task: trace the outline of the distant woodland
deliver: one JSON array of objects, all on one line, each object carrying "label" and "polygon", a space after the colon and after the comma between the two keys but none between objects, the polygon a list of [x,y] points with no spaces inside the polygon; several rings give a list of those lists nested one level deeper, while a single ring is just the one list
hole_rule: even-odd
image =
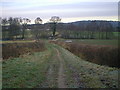
[{"label": "distant woodland", "polygon": [[38,17],[35,20],[35,24],[30,24],[31,20],[27,18],[15,18],[11,17],[9,18],[2,18],[2,36],[2,40],[9,40],[26,39],[38,39],[38,40],[42,38],[51,39],[53,36],[53,30],[56,29],[56,32],[54,32],[56,38],[60,37],[58,38],[73,39],[117,39],[119,38],[115,35],[119,33],[120,31],[119,22],[115,21],[109,21],[95,20],[89,21],[91,20],[85,21],[80,21],[68,23],[65,23],[59,22],[55,24],[54,22],[50,22],[42,24],[42,19]]}]

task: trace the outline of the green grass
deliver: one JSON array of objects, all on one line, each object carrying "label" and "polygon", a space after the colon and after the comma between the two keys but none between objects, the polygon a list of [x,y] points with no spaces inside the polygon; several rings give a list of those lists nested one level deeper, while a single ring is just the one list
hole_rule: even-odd
[{"label": "green grass", "polygon": [[[3,82],[2,87],[5,88],[33,88],[48,87],[46,88],[50,87],[54,88],[57,87],[57,81],[58,73],[59,63],[57,57],[56,59],[56,52],[53,48],[53,45],[46,42],[46,47],[47,49],[45,51],[41,52],[32,53],[31,55],[27,55],[27,54],[22,56],[22,57],[17,58],[9,59],[8,60],[3,62],[3,66],[2,68],[3,74],[2,72],[3,78]],[[52,71],[52,74],[50,75],[48,74],[50,67]],[[53,54],[54,52],[55,54]],[[48,78],[49,76],[49,80]]]},{"label": "green grass", "polygon": [[119,37],[120,33],[120,32],[113,32],[113,33],[115,37]]},{"label": "green grass", "polygon": [[84,44],[97,45],[105,45],[118,46],[118,40],[106,40],[92,39],[63,39],[62,41],[68,40],[72,40],[74,42]]},{"label": "green grass", "polygon": [[118,44],[118,40],[79,40],[80,43],[90,44],[99,45],[110,45],[117,46]]},{"label": "green grass", "polygon": [[51,57],[51,51],[49,46],[48,50],[44,51],[45,52],[40,52],[34,53],[31,55],[24,55],[23,57],[11,59],[3,62],[3,68],[2,66],[3,70],[2,68],[3,74],[2,72],[3,78],[3,88],[22,88],[20,87],[25,88],[23,87],[28,88],[33,88],[39,86],[40,83],[45,82],[43,81],[47,78],[45,77],[49,64],[49,60]]},{"label": "green grass", "polygon": [[57,58],[56,55],[57,57],[56,53],[57,54],[54,48],[54,45],[50,44],[46,41],[46,47],[51,47],[49,48],[51,51],[51,58],[49,58],[49,62],[48,69],[46,76],[46,80],[42,83],[41,83],[40,87],[43,88],[57,88],[58,86],[57,80],[58,76],[58,71],[60,62],[59,64],[58,56]]}]

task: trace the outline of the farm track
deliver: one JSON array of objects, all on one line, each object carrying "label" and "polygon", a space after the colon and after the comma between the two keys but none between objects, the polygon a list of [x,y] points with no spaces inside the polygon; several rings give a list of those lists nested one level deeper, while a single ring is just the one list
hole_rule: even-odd
[{"label": "farm track", "polygon": [[55,48],[56,52],[57,52],[57,56],[60,63],[59,67],[58,78],[58,88],[67,88],[67,86],[65,84],[65,80],[64,67],[64,62],[60,55],[60,54],[59,50]]},{"label": "farm track", "polygon": [[[47,48],[49,49],[44,52],[39,52],[35,54],[32,54],[23,58],[19,59],[15,58],[13,62],[13,59],[12,62],[8,60],[8,63],[4,63],[3,66],[3,76],[4,74],[3,81],[3,87],[25,87],[29,87],[34,88],[32,87],[43,88],[114,88],[118,87],[118,69],[104,66],[99,65],[88,62],[85,61],[76,56],[65,49],[64,49],[57,45],[53,44],[47,44]],[[24,75],[24,80],[22,81],[21,79],[21,83],[16,84],[17,80],[16,78],[19,77],[20,80]],[[25,74],[27,70],[29,73],[33,73],[31,74]],[[13,79],[14,75],[18,74],[17,75],[14,79],[13,81]],[[21,78],[20,74],[22,72],[23,74],[22,73],[23,76]],[[19,71],[16,69],[20,69],[20,73],[16,71]],[[11,72],[10,70],[14,70],[16,72]],[[31,79],[30,84],[28,80],[28,79]],[[4,77],[8,75],[11,75],[7,77]],[[9,80],[11,82],[6,82]],[[16,63],[17,64],[12,64],[12,63]],[[24,68],[22,67],[25,66]],[[26,71],[21,71],[24,70]],[[20,84],[23,83],[22,85]]]},{"label": "farm track", "polygon": [[[53,44],[51,48],[54,52],[51,53],[54,53],[51,60],[50,61],[49,66],[46,77],[46,80],[42,87],[46,88],[107,88],[114,87],[114,84],[116,88],[117,86],[117,82],[113,83],[111,80],[115,80],[118,79],[114,77],[115,73],[114,75],[110,75],[107,77],[112,77],[110,81],[109,79],[108,81],[106,75],[110,74],[108,73],[113,71],[115,70],[108,67],[98,66],[88,62],[79,60],[79,58],[77,58],[72,54],[58,46]],[[106,71],[103,71],[103,67],[104,69]],[[101,75],[99,74],[102,73]],[[109,70],[110,68],[110,72]],[[105,76],[104,74],[105,72]],[[100,79],[101,77],[101,81]],[[99,70],[101,71],[98,71]]]},{"label": "farm track", "polygon": [[64,65],[64,61],[62,57],[61,56],[60,51],[56,48],[54,46],[53,51],[54,49],[54,55],[53,55],[51,60],[50,63],[47,73],[46,77],[46,81],[42,84],[42,87],[46,87],[53,88],[57,87],[58,88],[67,88],[67,85],[65,83],[66,81],[65,80]]},{"label": "farm track", "polygon": [[[75,56],[64,49],[64,50],[60,47],[52,45],[54,52],[54,56],[53,60],[55,59],[58,66],[55,68],[57,68],[56,70],[58,71],[52,71],[54,70],[54,66],[51,70],[49,67],[49,73],[53,72],[51,73],[54,74],[50,76],[51,80],[52,78],[54,79],[51,83],[49,79],[49,81],[48,81],[50,84],[53,83],[53,84],[56,83],[55,86],[55,87],[60,88],[71,88],[69,87],[76,88],[102,88],[100,87],[106,88],[106,87],[108,88],[113,87],[117,87],[117,82],[113,83],[113,82],[115,82],[113,81],[118,79],[114,77],[116,76],[117,78],[117,72],[115,69],[116,74],[112,75],[110,75],[108,74],[115,70],[108,67],[104,67],[104,70],[106,71],[101,70],[103,69],[103,66],[95,65],[91,63],[89,63],[85,61],[81,61],[81,59],[77,58]],[[112,77],[112,79],[110,80],[107,80],[106,75],[108,75],[108,77]],[[100,75],[99,73],[105,73],[105,76],[104,74],[102,75],[103,74]],[[95,74],[95,78],[93,77]],[[109,83],[108,85],[105,83]],[[56,76],[56,77],[54,76],[55,74]],[[102,81],[103,79],[104,81],[104,82]],[[99,70],[101,71],[96,71]],[[102,80],[99,79],[101,78]],[[111,80],[112,80],[113,80],[112,82]],[[51,87],[51,85],[49,86]]]}]

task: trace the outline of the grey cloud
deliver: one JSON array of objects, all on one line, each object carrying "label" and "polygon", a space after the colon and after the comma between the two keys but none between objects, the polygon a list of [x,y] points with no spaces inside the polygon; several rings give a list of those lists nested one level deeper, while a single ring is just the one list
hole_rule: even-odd
[{"label": "grey cloud", "polygon": [[[13,5],[17,5],[10,8],[8,7],[3,7],[5,8],[3,12],[3,15],[7,17],[12,16],[30,17],[31,17],[31,18],[35,16],[40,16],[44,18],[47,18],[52,16],[55,15],[61,16],[66,18],[75,17],[88,17],[92,16],[90,17],[99,16],[117,16],[117,11],[118,7],[116,2],[83,2],[79,3],[68,4],[56,5],[50,5],[46,6],[48,5],[39,6],[39,4],[31,6],[25,6],[25,4],[21,5],[22,6],[15,4]],[[10,5],[10,3],[9,3],[5,5]]]}]

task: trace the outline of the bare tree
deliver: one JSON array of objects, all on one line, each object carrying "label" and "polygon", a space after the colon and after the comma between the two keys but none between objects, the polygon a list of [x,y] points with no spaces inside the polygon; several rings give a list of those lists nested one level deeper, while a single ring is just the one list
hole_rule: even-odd
[{"label": "bare tree", "polygon": [[21,21],[22,25],[23,25],[22,38],[23,40],[25,36],[25,31],[27,28],[27,24],[31,22],[31,20],[27,18],[23,18]]},{"label": "bare tree", "polygon": [[3,18],[2,20],[2,24],[4,27],[7,23],[8,25],[8,21],[7,18]]},{"label": "bare tree", "polygon": [[2,32],[2,39],[4,39],[8,37],[8,34],[5,33],[8,32],[8,28],[6,28],[6,26],[8,23],[8,22],[7,18],[3,18],[3,20],[1,17],[1,22],[2,30],[1,28]]},{"label": "bare tree", "polygon": [[42,19],[38,17],[35,19],[35,24],[42,24]]},{"label": "bare tree", "polygon": [[57,23],[61,21],[60,17],[56,16],[52,16],[50,20],[50,22],[54,25],[52,26],[53,32],[53,37],[55,37],[56,29]]},{"label": "bare tree", "polygon": [[40,36],[41,32],[40,34],[40,30],[42,27],[41,23],[42,25],[42,19],[39,17],[38,17],[34,20],[35,24],[33,28],[32,32],[37,40],[39,40]]},{"label": "bare tree", "polygon": [[11,17],[7,20],[6,18],[2,19],[2,29],[3,33],[2,31],[3,35],[3,39],[8,39],[6,38],[11,39],[15,39],[15,37],[16,35],[16,39],[17,37],[20,33],[20,21],[19,23],[18,18],[13,18]]}]

